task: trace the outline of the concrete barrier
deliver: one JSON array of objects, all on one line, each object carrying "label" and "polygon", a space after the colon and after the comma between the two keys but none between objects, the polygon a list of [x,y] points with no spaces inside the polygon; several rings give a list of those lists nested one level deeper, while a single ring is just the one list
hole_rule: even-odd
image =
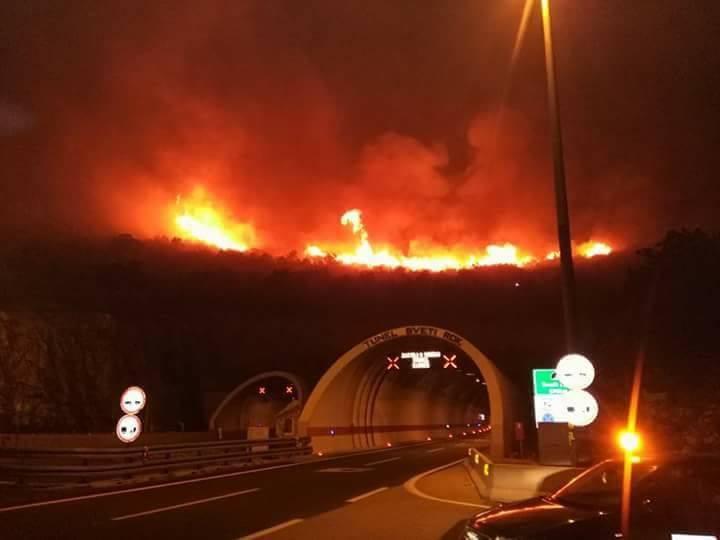
[{"label": "concrete barrier", "polygon": [[473,481],[482,497],[495,502],[509,502],[521,500],[552,493],[584,470],[580,468],[540,465],[532,463],[495,463],[487,455],[475,449],[470,449],[466,465]]}]

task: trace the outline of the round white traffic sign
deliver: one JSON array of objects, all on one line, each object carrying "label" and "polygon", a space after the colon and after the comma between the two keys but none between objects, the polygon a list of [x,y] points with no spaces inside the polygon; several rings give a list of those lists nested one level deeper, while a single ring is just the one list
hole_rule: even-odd
[{"label": "round white traffic sign", "polygon": [[591,385],[595,377],[595,370],[593,364],[585,356],[578,354],[568,354],[560,359],[556,367],[556,379],[571,390],[583,390]]},{"label": "round white traffic sign", "polygon": [[130,415],[134,415],[141,411],[145,407],[146,401],[146,395],[143,389],[138,386],[131,386],[126,389],[121,396],[120,403],[121,410],[126,414]]},{"label": "round white traffic sign", "polygon": [[116,427],[116,434],[119,440],[124,443],[130,443],[135,441],[140,435],[142,431],[142,424],[139,418],[133,415],[125,415],[118,420]]},{"label": "round white traffic sign", "polygon": [[567,412],[568,423],[580,427],[585,427],[592,423],[598,417],[599,407],[597,401],[593,395],[586,391],[582,390],[573,390],[566,393],[563,397],[563,406]]}]

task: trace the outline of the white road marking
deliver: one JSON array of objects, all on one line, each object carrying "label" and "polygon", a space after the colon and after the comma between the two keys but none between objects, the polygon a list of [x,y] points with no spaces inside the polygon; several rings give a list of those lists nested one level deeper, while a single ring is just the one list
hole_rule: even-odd
[{"label": "white road marking", "polygon": [[379,465],[380,464],[387,463],[399,460],[402,458],[400,457],[394,457],[392,458],[387,459],[371,462],[366,464],[365,466]]},{"label": "white road marking", "polygon": [[112,518],[113,521],[119,521],[164,512],[214,501],[228,498],[259,491],[259,488],[254,488],[230,493],[222,495],[191,501],[171,506],[163,507],[141,512],[130,514]]},{"label": "white road marking", "polygon": [[299,519],[294,519],[284,522],[272,527],[259,531],[243,537],[236,540],[250,540],[261,537],[266,536],[275,532],[291,526],[301,522],[304,520],[297,518]]},{"label": "white road marking", "polygon": [[336,467],[332,468],[319,469],[313,472],[322,473],[350,473],[367,472],[373,470],[369,468],[347,467]]},{"label": "white road marking", "polygon": [[438,452],[444,450],[444,449],[445,448],[442,447],[433,449],[427,451],[427,453],[433,453]]},{"label": "white road marking", "polygon": [[346,502],[351,503],[353,503],[376,494],[384,491],[388,489],[388,487],[382,487],[366,493],[346,500]]},{"label": "white road marking", "polygon": [[413,445],[391,448],[384,448],[335,456],[309,461],[291,463],[229,473],[214,475],[191,479],[126,489],[50,500],[4,507],[0,507],[0,513],[59,504],[133,493],[214,480],[228,478],[272,470],[282,469],[304,465],[308,465],[351,458],[360,455],[367,455],[403,449],[407,449],[426,444],[426,442],[421,442]]},{"label": "white road marking", "polygon": [[464,462],[465,458],[437,467],[419,474],[405,482],[404,487],[408,492],[419,497],[430,500],[463,506],[479,508],[490,508],[490,505],[483,505],[435,497],[427,494],[419,490],[416,486],[417,482],[426,476]]}]

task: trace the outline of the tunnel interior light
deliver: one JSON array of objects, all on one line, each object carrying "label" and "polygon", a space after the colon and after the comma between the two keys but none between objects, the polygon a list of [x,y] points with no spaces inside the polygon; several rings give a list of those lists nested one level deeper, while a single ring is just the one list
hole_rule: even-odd
[{"label": "tunnel interior light", "polygon": [[399,357],[387,357],[388,364],[386,368],[388,371],[393,369],[400,370],[399,363],[398,365],[399,359]]},{"label": "tunnel interior light", "polygon": [[329,431],[329,432],[331,436],[335,436],[336,432],[335,432],[334,428],[331,428]]},{"label": "tunnel interior light", "polygon": [[450,425],[448,424],[446,424],[445,427],[446,429],[450,429]]},{"label": "tunnel interior light", "polygon": [[451,432],[448,436],[448,438],[452,439],[453,438],[453,434]]},{"label": "tunnel interior light", "polygon": [[429,436],[425,439],[428,441],[431,441],[432,439],[433,438]]},{"label": "tunnel interior light", "polygon": [[392,443],[391,442],[387,442],[386,445],[388,447],[392,447]]},{"label": "tunnel interior light", "polygon": [[480,378],[476,378],[475,381],[476,383],[480,383],[481,381],[481,379]]},{"label": "tunnel interior light", "polygon": [[267,388],[264,386],[260,386],[258,389],[258,394],[261,395],[266,395],[267,393]]},{"label": "tunnel interior light", "polygon": [[285,389],[285,393],[288,394],[293,394],[294,390],[293,386],[291,385],[286,385]]}]

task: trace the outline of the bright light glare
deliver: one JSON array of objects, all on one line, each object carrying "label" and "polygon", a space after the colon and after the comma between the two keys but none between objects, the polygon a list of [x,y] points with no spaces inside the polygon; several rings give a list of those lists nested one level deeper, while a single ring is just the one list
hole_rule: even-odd
[{"label": "bright light glare", "polygon": [[639,435],[637,433],[630,431],[622,431],[618,437],[618,442],[621,449],[628,453],[632,453],[639,449],[641,443]]}]

